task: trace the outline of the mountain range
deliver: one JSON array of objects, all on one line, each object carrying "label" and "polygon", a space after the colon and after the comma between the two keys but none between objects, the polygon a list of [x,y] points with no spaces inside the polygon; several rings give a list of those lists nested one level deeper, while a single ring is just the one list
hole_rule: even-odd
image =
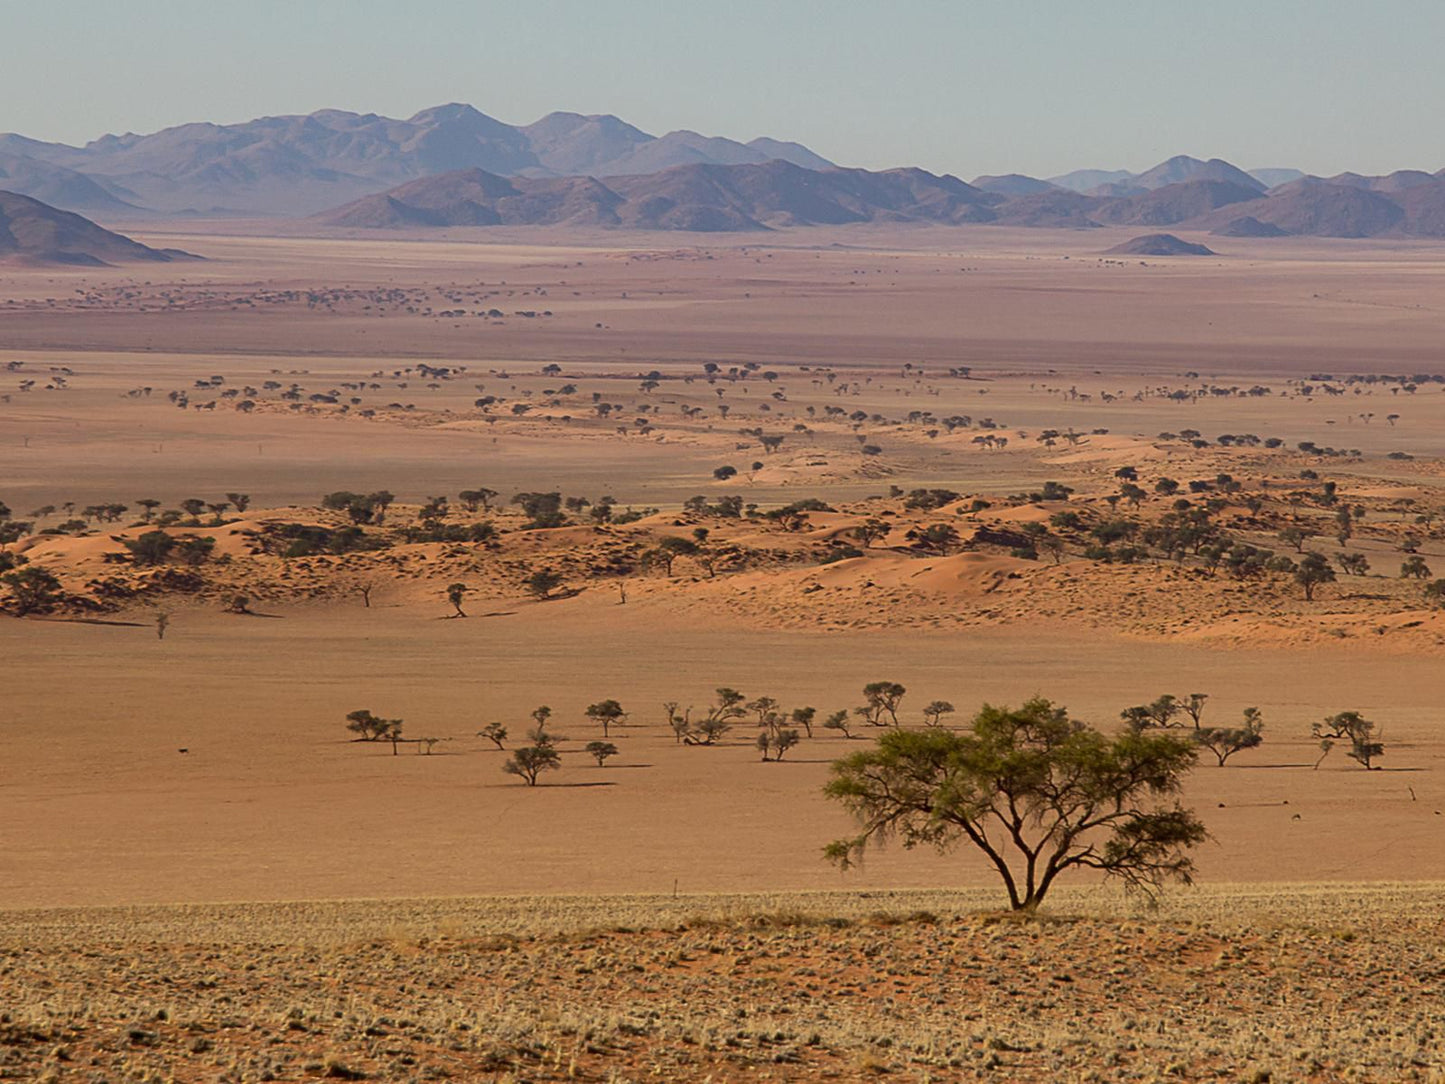
[{"label": "mountain range", "polygon": [[763,137],[743,142],[681,130],[656,137],[613,116],[557,112],[526,126],[507,125],[465,104],[428,108],[405,120],[334,110],[228,124],[186,124],[149,134],[107,135],[80,147],[0,133],[0,187],[58,206],[112,220],[159,215],[310,217],[320,224],[353,228],[566,224],[687,230],[758,230],[792,225],[895,221],[1088,229],[1103,225],[1176,226],[1234,236],[1445,237],[1445,174],[1406,169],[1378,177],[1347,173],[1320,179],[1286,167],[1245,171],[1219,158],[1173,157],[1146,171],[1083,170],[1045,179],[1016,174],[979,176],[972,183],[914,168],[875,171],[841,168],[800,144]]},{"label": "mountain range", "polygon": [[652,173],[685,164],[749,164],[783,159],[808,168],[828,168],[832,163],[800,145],[762,137],[747,143],[682,130],[655,137],[611,115],[551,114],[528,126],[510,126],[461,103],[428,108],[405,120],[327,109],[306,115],[269,117],[232,125],[187,124],[144,135],[106,135],[81,147],[39,141],[15,134],[0,134],[0,185],[77,210],[113,213],[135,209],[174,214],[306,215],[428,175],[475,167],[502,176],[617,176]]},{"label": "mountain range", "polygon": [[1103,226],[1175,226],[1237,237],[1301,235],[1335,237],[1445,237],[1445,175],[1405,182],[1341,183],[1304,178],[1270,189],[1225,163],[1172,160],[1147,180],[1156,185],[1104,183],[1127,194],[1087,195],[1022,177],[982,178],[975,184],[913,168],[877,172],[834,167],[815,171],[777,159],[758,164],[677,166],[657,173],[601,179],[593,177],[507,177],[473,168],[421,178],[312,217],[318,225],[359,229],[477,226],[586,226],[717,232],[870,222],[983,223],[1011,226],[1088,229]]}]

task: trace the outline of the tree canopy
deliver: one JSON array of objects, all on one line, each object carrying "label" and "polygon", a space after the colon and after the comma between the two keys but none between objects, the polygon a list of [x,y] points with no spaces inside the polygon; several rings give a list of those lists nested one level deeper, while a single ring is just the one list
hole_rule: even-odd
[{"label": "tree canopy", "polygon": [[1041,903],[1059,875],[1073,869],[1094,869],[1122,879],[1127,886],[1152,894],[1168,880],[1190,883],[1193,869],[1187,850],[1208,838],[1203,824],[1177,801],[1183,777],[1196,761],[1196,743],[1175,734],[1126,730],[1113,738],[1069,717],[1065,709],[1037,697],[1017,709],[984,705],[965,730],[888,730],[873,747],[835,762],[824,794],[841,803],[859,820],[860,834],[828,845],[825,854],[845,868],[858,861],[867,844],[896,837],[908,848],[924,843],[945,851],[961,838],[982,851],[1004,882],[1012,909],[1032,911]]}]

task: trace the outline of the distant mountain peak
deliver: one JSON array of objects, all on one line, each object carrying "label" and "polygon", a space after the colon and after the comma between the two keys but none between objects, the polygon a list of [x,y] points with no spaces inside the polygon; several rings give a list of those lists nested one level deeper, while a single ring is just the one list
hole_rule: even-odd
[{"label": "distant mountain peak", "polygon": [[[124,202],[162,213],[183,213],[196,208],[217,209],[224,213],[303,215],[425,176],[473,167],[508,176],[609,176],[654,173],[672,166],[695,163],[752,164],[783,158],[806,168],[827,168],[833,164],[800,145],[763,138],[746,143],[684,129],[657,138],[610,114],[553,113],[526,127],[506,124],[463,102],[448,102],[421,110],[404,120],[327,108],[306,115],[264,117],[238,124],[188,123],[145,135],[103,136],[80,148],[0,134],[0,154],[18,154],[35,160],[15,186],[70,201],[90,182]],[[69,187],[41,176],[40,165],[70,170]],[[104,199],[91,191],[89,205],[100,209]]]}]

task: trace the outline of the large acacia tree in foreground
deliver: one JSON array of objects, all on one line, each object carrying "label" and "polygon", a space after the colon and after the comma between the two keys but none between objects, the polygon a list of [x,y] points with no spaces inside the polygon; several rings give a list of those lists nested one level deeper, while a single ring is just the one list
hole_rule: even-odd
[{"label": "large acacia tree in foreground", "polygon": [[826,855],[846,868],[860,859],[866,844],[896,837],[908,848],[925,843],[943,851],[963,839],[984,853],[1004,882],[1014,911],[1035,910],[1061,873],[1080,868],[1099,870],[1151,895],[1169,879],[1189,883],[1194,869],[1186,850],[1208,838],[1203,824],[1176,800],[1184,776],[1198,755],[1194,741],[1173,734],[1124,732],[1113,738],[1068,717],[1066,710],[1038,697],[1016,710],[985,705],[965,730],[889,731],[873,747],[836,761],[824,793],[852,811],[862,829],[858,836],[829,844]]}]

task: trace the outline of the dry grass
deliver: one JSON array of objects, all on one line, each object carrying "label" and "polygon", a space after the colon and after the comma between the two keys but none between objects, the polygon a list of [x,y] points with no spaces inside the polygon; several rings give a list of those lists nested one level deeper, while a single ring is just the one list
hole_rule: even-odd
[{"label": "dry grass", "polygon": [[851,1080],[877,1075],[899,1080],[1432,1080],[1445,1057],[1445,1016],[1434,993],[1445,970],[1436,884],[1217,887],[1174,894],[1158,912],[1142,912],[1117,894],[1084,888],[1061,892],[1047,916],[1025,922],[984,909],[996,895],[974,892],[827,893],[685,897],[509,898],[18,912],[0,914],[0,1063],[13,1077],[47,1080],[296,1080],[329,1077],[392,1080]]}]

